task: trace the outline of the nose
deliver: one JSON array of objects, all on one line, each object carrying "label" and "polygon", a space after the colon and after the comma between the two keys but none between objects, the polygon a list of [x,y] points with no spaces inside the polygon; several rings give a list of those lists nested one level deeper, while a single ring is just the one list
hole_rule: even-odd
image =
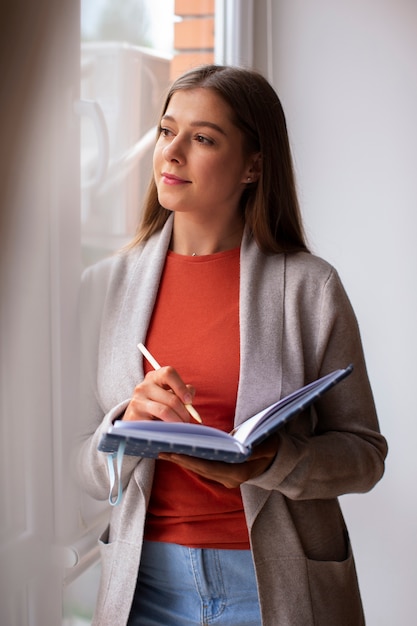
[{"label": "nose", "polygon": [[163,155],[165,159],[169,162],[175,162],[180,164],[184,162],[185,158],[184,152],[180,138],[179,139],[178,135],[172,139],[169,144],[164,147],[163,151]]}]

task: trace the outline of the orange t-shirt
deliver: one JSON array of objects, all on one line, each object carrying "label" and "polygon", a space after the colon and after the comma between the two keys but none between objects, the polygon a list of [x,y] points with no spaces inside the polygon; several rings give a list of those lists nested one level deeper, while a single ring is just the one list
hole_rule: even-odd
[{"label": "orange t-shirt", "polygon": [[[205,423],[228,432],[233,428],[240,365],[239,300],[239,269],[240,249],[232,250],[211,255],[191,257],[169,252],[164,269],[146,341],[147,347],[161,365],[173,365],[187,384],[191,384],[197,389],[193,404]],[[203,478],[168,461],[157,460],[154,480],[145,529],[145,538],[149,540],[170,542],[191,547],[205,547],[235,549],[249,549],[249,542],[240,489],[229,489],[216,482]],[[144,361],[145,373],[151,367]]]}]

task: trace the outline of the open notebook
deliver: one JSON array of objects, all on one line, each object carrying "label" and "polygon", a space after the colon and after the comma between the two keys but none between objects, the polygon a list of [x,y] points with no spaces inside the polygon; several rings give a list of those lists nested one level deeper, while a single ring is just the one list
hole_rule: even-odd
[{"label": "open notebook", "polygon": [[[244,422],[230,433],[200,424],[179,422],[166,422],[158,420],[142,421],[116,421],[102,437],[98,449],[108,454],[110,476],[112,484],[111,491],[115,480],[113,459],[117,458],[117,466],[119,478],[123,455],[156,458],[159,453],[174,453],[233,463],[242,462],[249,458],[254,447],[312,404],[325,393],[351,373],[354,366],[350,365],[343,369],[339,369],[297,390],[262,410]],[[115,503],[110,496],[111,504]]]}]

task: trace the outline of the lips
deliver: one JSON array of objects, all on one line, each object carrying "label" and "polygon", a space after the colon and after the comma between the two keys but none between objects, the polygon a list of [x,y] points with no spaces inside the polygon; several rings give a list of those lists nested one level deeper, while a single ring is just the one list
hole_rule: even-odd
[{"label": "lips", "polygon": [[173,174],[171,174],[166,172],[162,172],[161,176],[164,183],[168,185],[178,185],[187,184],[191,182],[191,181],[184,179]]}]

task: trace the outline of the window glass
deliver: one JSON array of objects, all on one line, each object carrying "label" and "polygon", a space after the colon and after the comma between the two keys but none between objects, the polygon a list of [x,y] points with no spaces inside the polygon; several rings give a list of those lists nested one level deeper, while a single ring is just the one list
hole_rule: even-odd
[{"label": "window glass", "polygon": [[151,175],[151,158],[157,114],[170,81],[171,62],[173,55],[174,25],[174,2],[170,0],[83,0],[81,18],[81,98],[77,108],[81,118],[81,207],[83,261],[86,266],[125,244],[133,235],[139,218],[141,205]]},{"label": "window glass", "polygon": [[153,148],[157,118],[168,86],[179,74],[193,66],[214,61],[215,0],[81,0],[81,94],[77,109],[81,117],[81,212],[83,265],[88,265],[111,253],[129,241],[135,232],[151,173]]},{"label": "window glass", "polygon": [[174,0],[82,0],[81,7],[81,37],[83,42],[94,41],[116,41],[123,42],[138,46],[145,46],[165,53],[172,54],[174,33],[173,28]]}]

